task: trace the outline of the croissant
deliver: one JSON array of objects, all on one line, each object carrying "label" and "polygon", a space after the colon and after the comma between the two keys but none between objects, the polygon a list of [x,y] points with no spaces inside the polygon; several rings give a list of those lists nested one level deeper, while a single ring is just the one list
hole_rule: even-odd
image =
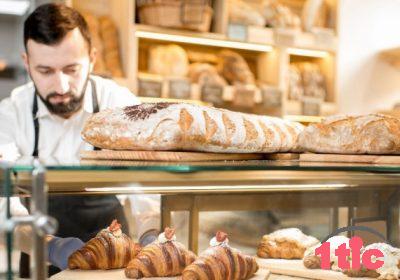
[{"label": "croissant", "polygon": [[185,269],[182,274],[182,280],[206,280],[210,279],[219,280],[224,280],[228,279],[233,280],[245,280],[251,278],[258,269],[258,267],[255,258],[243,254],[228,245],[227,234],[219,231],[209,244],[212,246],[202,253],[197,259],[197,260],[187,267]]},{"label": "croissant", "polygon": [[186,249],[181,243],[177,242],[174,233],[174,229],[166,228],[164,232],[160,234],[158,240],[157,240],[143,248],[143,250],[133,259],[129,263],[125,271],[126,277],[135,279],[145,277],[168,277],[180,275],[185,267],[190,264],[195,260],[196,256],[194,253]]},{"label": "croissant", "polygon": [[69,269],[82,269],[86,270],[103,269],[113,269],[126,267],[130,260],[137,255],[141,248],[139,244],[135,244],[128,236],[122,233],[120,224],[118,224],[117,220],[114,220],[108,228],[102,230],[93,238],[86,243],[85,246],[73,253],[68,260],[68,265]]}]

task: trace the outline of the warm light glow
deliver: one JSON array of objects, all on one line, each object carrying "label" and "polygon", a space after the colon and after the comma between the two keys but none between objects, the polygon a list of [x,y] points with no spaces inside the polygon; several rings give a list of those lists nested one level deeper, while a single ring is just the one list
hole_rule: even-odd
[{"label": "warm light glow", "polygon": [[269,52],[273,50],[272,46],[257,44],[232,41],[225,40],[195,37],[180,35],[159,33],[146,31],[136,31],[136,36],[139,38],[153,39],[156,40],[168,41],[184,43],[200,45],[231,48],[238,49],[250,50],[262,52]]},{"label": "warm light glow", "polygon": [[312,50],[303,49],[295,48],[288,48],[287,50],[289,54],[293,55],[306,56],[313,57],[324,58],[330,55],[330,53],[326,51]]},{"label": "warm light glow", "polygon": [[245,191],[249,192],[253,191],[257,192],[261,190],[266,191],[274,191],[278,190],[283,191],[291,191],[294,187],[297,190],[317,190],[336,189],[350,187],[352,185],[344,184],[297,184],[293,185],[279,184],[256,185],[220,186],[145,186],[138,184],[131,184],[126,186],[104,187],[89,187],[85,188],[85,192],[92,192],[99,193],[103,192],[110,193],[189,193],[196,192],[200,193],[207,192],[219,192],[223,191],[228,192],[241,192]]}]

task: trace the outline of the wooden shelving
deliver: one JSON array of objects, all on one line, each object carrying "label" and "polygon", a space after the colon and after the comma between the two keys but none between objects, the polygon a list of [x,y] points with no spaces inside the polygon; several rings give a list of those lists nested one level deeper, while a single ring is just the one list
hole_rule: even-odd
[{"label": "wooden shelving", "polygon": [[[229,23],[228,14],[228,0],[213,0],[214,17],[211,32],[207,33],[196,32],[151,26],[137,23],[136,18],[135,1],[129,0],[91,0],[85,1],[70,0],[66,2],[80,10],[89,10],[97,15],[109,14],[118,27],[120,38],[121,59],[125,77],[121,79],[116,79],[118,83],[128,87],[134,92],[138,92],[138,80],[139,72],[146,71],[142,63],[148,55],[143,52],[153,44],[178,44],[187,50],[202,51],[209,54],[217,54],[222,48],[230,48],[243,55],[258,80],[282,91],[282,100],[280,109],[275,108],[270,111],[263,111],[258,100],[254,109],[256,113],[287,115],[302,115],[301,103],[288,100],[288,74],[290,64],[297,56],[306,61],[317,62],[326,77],[328,94],[321,106],[320,115],[336,113],[336,53],[337,49],[336,20],[330,20],[328,28],[317,28],[311,32],[305,32],[281,29],[264,28],[251,26],[235,26]],[[306,0],[282,0],[285,4],[294,5],[298,12]],[[337,0],[328,0],[329,6],[336,10],[331,14],[337,14]]]}]

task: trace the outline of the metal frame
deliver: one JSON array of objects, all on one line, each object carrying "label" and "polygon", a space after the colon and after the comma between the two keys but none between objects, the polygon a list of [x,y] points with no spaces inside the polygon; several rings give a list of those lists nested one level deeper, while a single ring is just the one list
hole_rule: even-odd
[{"label": "metal frame", "polygon": [[[36,161],[34,167],[31,173],[32,178],[31,195],[30,216],[11,217],[9,210],[9,202],[7,206],[7,220],[5,224],[0,226],[0,232],[6,232],[6,235],[9,237],[7,241],[9,257],[8,258],[8,264],[9,274],[8,279],[12,279],[11,269],[11,247],[12,243],[11,239],[12,233],[17,226],[24,225],[29,225],[32,227],[33,241],[31,269],[31,278],[35,280],[47,279],[47,255],[46,234],[52,234],[56,231],[57,223],[53,218],[47,216],[47,186],[45,182],[46,180],[46,169]],[[6,177],[11,175],[12,169],[8,168],[5,173]],[[8,191],[6,194],[8,201],[12,193]],[[11,183],[6,186],[5,184],[5,190],[10,190]]]}]

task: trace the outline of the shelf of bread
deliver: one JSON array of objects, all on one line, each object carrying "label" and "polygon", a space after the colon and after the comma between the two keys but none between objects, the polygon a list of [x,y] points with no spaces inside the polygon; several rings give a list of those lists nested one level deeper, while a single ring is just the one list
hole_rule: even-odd
[{"label": "shelf of bread", "polygon": [[203,106],[211,106],[211,104],[200,100],[186,99],[182,99],[164,98],[144,97],[140,97],[139,95],[139,100],[143,103],[157,103],[161,102],[172,103],[184,103],[195,104]]},{"label": "shelf of bread", "polygon": [[282,94],[279,88],[265,84],[261,85],[235,85],[200,84],[190,79],[190,77],[173,77],[144,73],[139,73],[138,78],[138,86],[139,84],[138,94],[142,100],[165,100],[185,102],[189,103],[213,105],[217,107],[253,113],[276,115],[281,115]]},{"label": "shelf of bread", "polygon": [[331,29],[322,29],[318,32],[312,33],[307,33],[292,29],[278,29],[253,26],[248,26],[237,24],[230,24],[228,27],[227,35],[215,33],[204,33],[182,30],[158,27],[140,24],[135,24],[135,36],[140,39],[199,45],[206,46],[229,48],[260,52],[267,52],[272,51],[274,47],[285,47],[303,49],[310,52],[307,55],[311,56],[322,57],[321,53],[335,53],[337,46],[337,39]]},{"label": "shelf of bread", "polygon": [[241,42],[233,40],[229,40],[226,35],[214,33],[203,33],[181,30],[144,25],[140,24],[135,24],[135,36],[140,39],[145,39],[149,40],[162,41],[177,43],[189,44],[224,48],[239,49],[243,50],[261,52],[268,52],[273,50],[272,46],[258,43],[246,42]]},{"label": "shelf of bread", "polygon": [[229,24],[228,29],[227,37],[232,40],[243,42],[264,44],[275,47],[285,47],[297,49],[303,49],[308,56],[322,57],[326,55],[325,53],[335,53],[337,49],[337,38],[332,29],[326,28],[319,28],[314,30],[314,32],[303,32],[299,29],[281,28],[273,28],[254,26],[250,26],[238,24]]},{"label": "shelf of bread", "polygon": [[133,2],[128,0],[89,0],[85,1],[67,0],[66,4],[78,10],[83,16],[87,22],[91,34],[92,46],[96,48],[96,62],[92,73],[116,80],[120,84],[132,88],[130,82],[134,73],[132,70],[132,52],[130,48],[132,40],[130,20],[133,16],[134,11],[133,6]]},{"label": "shelf of bread", "polygon": [[295,116],[303,118],[303,117],[307,118],[312,117],[318,118],[318,116],[327,116],[336,114],[338,112],[337,105],[333,102],[328,102],[315,98],[306,98],[302,101],[292,100],[288,100],[285,102],[284,109],[285,115],[291,116]]}]

